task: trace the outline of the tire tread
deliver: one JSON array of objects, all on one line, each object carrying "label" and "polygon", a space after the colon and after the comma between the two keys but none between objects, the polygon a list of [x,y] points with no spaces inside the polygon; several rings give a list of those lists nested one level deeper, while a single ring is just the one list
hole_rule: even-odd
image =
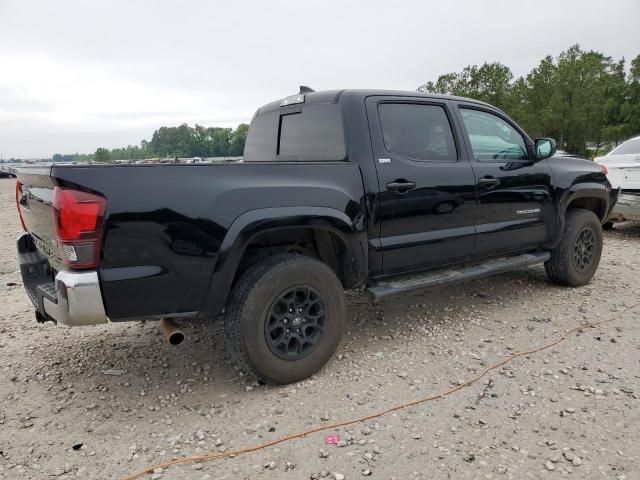
[{"label": "tire tread", "polygon": [[[595,220],[598,224],[600,223],[596,215],[590,210],[576,208],[568,210],[562,239],[555,249],[551,250],[551,255],[549,260],[544,264],[547,275],[550,281],[562,285],[575,287],[583,285],[591,281],[591,276],[585,281],[574,278],[579,273],[573,271],[572,260],[572,255],[573,241],[578,229]],[[600,256],[598,251],[594,271],[595,272]],[[600,250],[602,247],[602,236],[600,236]]]},{"label": "tire tread", "polygon": [[264,376],[251,362],[246,346],[244,335],[244,307],[249,299],[254,295],[254,291],[259,288],[259,284],[262,278],[273,269],[277,267],[285,267],[293,265],[298,265],[302,262],[313,264],[314,268],[326,269],[336,282],[340,283],[335,274],[327,265],[316,259],[299,254],[290,253],[275,255],[265,258],[247,270],[234,285],[227,303],[224,321],[225,345],[225,352],[229,361],[243,371],[251,374],[263,381],[268,382],[273,380]]}]

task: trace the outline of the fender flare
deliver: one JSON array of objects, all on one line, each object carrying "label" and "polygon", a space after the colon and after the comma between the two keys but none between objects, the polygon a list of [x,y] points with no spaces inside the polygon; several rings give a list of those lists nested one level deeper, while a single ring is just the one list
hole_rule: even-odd
[{"label": "fender flare", "polygon": [[242,257],[246,248],[256,236],[264,232],[284,228],[308,228],[324,230],[336,234],[344,243],[351,257],[352,265],[361,281],[365,279],[368,271],[367,252],[367,238],[364,217],[360,214],[353,220],[345,213],[333,208],[323,207],[271,207],[251,210],[237,217],[229,228],[221,244],[218,255],[200,311],[199,317],[203,318],[219,314],[224,307]]},{"label": "fender flare", "polygon": [[563,234],[567,211],[570,205],[574,200],[582,198],[594,198],[605,203],[604,215],[598,215],[601,222],[606,220],[610,207],[610,192],[605,185],[597,183],[585,183],[583,184],[575,184],[562,195],[558,203],[558,212],[555,232],[553,238],[544,246],[548,248],[554,248],[560,243]]}]

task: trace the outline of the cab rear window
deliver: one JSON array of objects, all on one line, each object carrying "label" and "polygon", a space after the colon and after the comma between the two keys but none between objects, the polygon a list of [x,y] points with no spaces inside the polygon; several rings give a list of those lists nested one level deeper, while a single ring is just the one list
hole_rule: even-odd
[{"label": "cab rear window", "polygon": [[310,104],[297,111],[277,111],[257,116],[251,123],[247,139],[244,156],[244,161],[345,161],[346,151],[342,117],[339,105],[335,104]]},{"label": "cab rear window", "polygon": [[275,155],[279,115],[277,111],[264,114],[256,114],[251,122],[247,137],[245,144],[244,155],[243,154],[244,161],[271,161],[275,160]]}]

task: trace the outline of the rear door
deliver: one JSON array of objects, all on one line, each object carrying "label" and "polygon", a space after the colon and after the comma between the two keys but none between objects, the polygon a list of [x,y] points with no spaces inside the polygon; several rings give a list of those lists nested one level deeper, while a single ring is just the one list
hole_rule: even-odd
[{"label": "rear door", "polygon": [[551,238],[555,227],[556,211],[550,166],[547,160],[532,162],[533,146],[531,140],[507,117],[497,110],[463,102],[454,102],[459,116],[477,185],[478,210],[477,215],[476,242],[472,254],[476,258],[536,247]]},{"label": "rear door", "polygon": [[474,242],[475,218],[475,177],[460,142],[460,133],[454,121],[448,101],[427,99],[419,97],[384,97],[368,97],[366,103],[375,161],[379,181],[378,212],[380,231],[377,247],[382,253],[384,274],[394,274],[457,262],[466,259],[471,253]]}]

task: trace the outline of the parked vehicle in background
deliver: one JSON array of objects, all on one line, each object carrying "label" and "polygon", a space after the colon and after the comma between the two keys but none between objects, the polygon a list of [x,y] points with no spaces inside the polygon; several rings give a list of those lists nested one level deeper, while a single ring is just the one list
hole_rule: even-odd
[{"label": "parked vehicle in background", "polygon": [[248,132],[243,163],[124,165],[70,165],[19,169],[16,200],[25,232],[17,242],[24,285],[36,309],[36,319],[78,325],[146,319],[158,319],[167,339],[182,339],[168,319],[214,319],[223,311],[227,353],[234,362],[264,380],[282,383],[303,379],[321,368],[337,348],[345,327],[346,305],[343,289],[364,285],[374,299],[483,277],[543,262],[551,282],[572,287],[586,285],[597,271],[602,247],[602,222],[606,220],[616,197],[601,165],[575,158],[554,158],[555,141],[545,138],[533,140],[501,111],[485,103],[465,98],[399,91],[351,90],[317,92],[302,87],[300,93],[265,105],[256,112]]},{"label": "parked vehicle in background", "polygon": [[578,155],[567,152],[563,150],[557,150],[554,156],[555,157],[559,157],[578,158],[583,158]]},{"label": "parked vehicle in background", "polygon": [[604,156],[598,157],[594,160],[608,169],[608,176],[613,188],[620,188],[621,192],[608,220],[603,226],[608,229],[615,223],[625,221],[640,221],[640,135],[624,142]]},{"label": "parked vehicle in background", "polygon": [[0,166],[0,178],[16,178],[16,174],[14,170],[10,167],[6,167]]}]

